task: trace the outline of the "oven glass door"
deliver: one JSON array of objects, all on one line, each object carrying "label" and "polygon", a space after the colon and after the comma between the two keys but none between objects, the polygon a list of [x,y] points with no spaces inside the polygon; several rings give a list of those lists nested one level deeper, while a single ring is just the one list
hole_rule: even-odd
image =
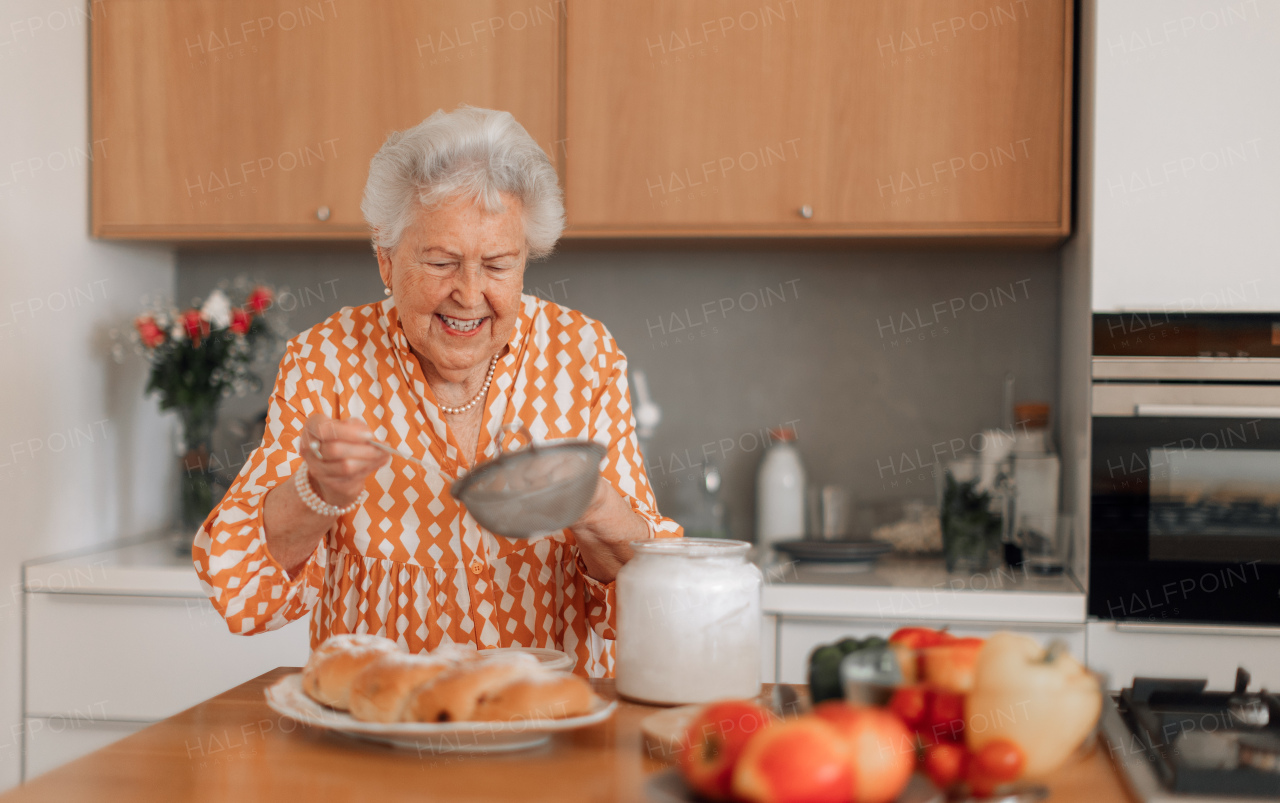
[{"label": "oven glass door", "polygon": [[1207,622],[1230,624],[1280,624],[1280,420],[1269,418],[1096,417],[1093,422],[1091,535],[1089,611],[1098,617],[1118,620]]}]

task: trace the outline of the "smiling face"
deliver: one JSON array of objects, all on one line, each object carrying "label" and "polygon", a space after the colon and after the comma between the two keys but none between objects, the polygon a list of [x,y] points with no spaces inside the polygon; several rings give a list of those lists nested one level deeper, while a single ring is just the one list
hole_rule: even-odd
[{"label": "smiling face", "polygon": [[522,207],[517,197],[503,193],[504,212],[492,215],[470,200],[453,200],[429,209],[421,207],[394,250],[378,249],[379,269],[384,283],[392,289],[402,328],[411,347],[427,371],[434,370],[449,381],[459,381],[477,369],[484,372],[490,359],[506,345],[517,323],[527,254]]}]

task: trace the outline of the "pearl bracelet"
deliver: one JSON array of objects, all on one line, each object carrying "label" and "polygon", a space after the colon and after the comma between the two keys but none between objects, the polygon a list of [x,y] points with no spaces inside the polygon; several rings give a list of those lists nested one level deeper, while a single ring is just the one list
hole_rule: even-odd
[{"label": "pearl bracelet", "polygon": [[340,507],[326,503],[313,489],[309,480],[308,467],[305,459],[294,476],[294,482],[297,493],[307,508],[318,515],[326,517],[338,517],[346,515],[357,509],[368,497],[368,491],[362,491],[359,497],[346,507]]}]

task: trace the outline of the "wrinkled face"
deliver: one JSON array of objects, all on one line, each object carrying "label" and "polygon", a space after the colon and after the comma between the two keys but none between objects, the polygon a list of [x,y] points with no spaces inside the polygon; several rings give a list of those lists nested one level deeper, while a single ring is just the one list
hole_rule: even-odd
[{"label": "wrinkled face", "polygon": [[385,284],[392,289],[402,328],[416,355],[440,373],[460,372],[486,365],[509,339],[517,323],[527,254],[521,203],[514,196],[503,194],[504,212],[492,215],[470,200],[453,200],[433,208],[420,208],[394,250],[378,249],[379,269]]}]

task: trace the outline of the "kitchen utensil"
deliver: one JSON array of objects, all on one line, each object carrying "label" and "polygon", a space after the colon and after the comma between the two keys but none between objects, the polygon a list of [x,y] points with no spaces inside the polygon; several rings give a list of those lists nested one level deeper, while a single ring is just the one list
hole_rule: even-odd
[{"label": "kitchen utensil", "polygon": [[383,442],[371,438],[367,443],[391,455],[400,457],[419,466],[428,471],[434,474],[440,474],[441,472],[438,466],[428,464],[417,458],[393,447]]},{"label": "kitchen utensil", "polygon": [[848,534],[849,512],[848,498],[845,490],[839,486],[829,485],[818,488],[809,488],[808,493],[808,519],[807,536],[814,540],[829,540],[842,538]]},{"label": "kitchen utensil", "polygon": [[822,540],[822,507],[821,488],[815,487],[807,487],[805,493],[805,525],[804,536],[811,540]]},{"label": "kitchen utensil", "polygon": [[[560,530],[574,523],[586,510],[595,494],[600,475],[599,466],[607,451],[603,445],[590,441],[568,441],[534,444],[528,431],[522,424],[515,423],[502,426],[498,440],[499,456],[478,466],[451,486],[451,494],[466,506],[473,517],[485,528],[497,534],[513,538],[527,538],[537,533]],[[531,443],[527,447],[507,452],[502,452],[503,436],[508,432],[519,432]]]},{"label": "kitchen utensil", "polygon": [[684,528],[686,537],[713,538],[730,538],[726,523],[725,506],[720,494],[723,484],[721,472],[711,458],[703,462],[700,480],[692,490],[691,510],[689,514],[680,517],[680,522]]},{"label": "kitchen utensil", "polygon": [[[1051,454],[1036,455],[1018,455],[1012,460],[1013,483],[1013,512],[1016,524],[1026,516],[1035,517],[1043,522],[1045,527],[1052,528],[1050,521],[1059,511],[1059,497],[1061,466],[1059,456]],[[1007,540],[1017,543],[1017,527],[1009,531]]]},{"label": "kitchen utensil", "polygon": [[1052,575],[1062,573],[1068,557],[1067,553],[1071,538],[1072,520],[1071,515],[1019,515],[1015,541],[1022,551],[1022,558],[1028,571],[1038,575]]},{"label": "kitchen utensil", "polygon": [[583,716],[554,720],[525,720],[484,722],[476,721],[440,723],[397,722],[389,723],[364,722],[311,700],[302,689],[301,672],[283,677],[266,690],[266,702],[271,709],[304,725],[363,739],[416,750],[420,753],[455,754],[501,752],[531,748],[545,743],[554,732],[578,729],[608,720],[617,708],[617,702],[597,698],[591,712]]},{"label": "kitchen utensil", "polygon": [[635,392],[633,410],[636,426],[636,434],[638,439],[644,443],[648,443],[661,419],[661,408],[652,400],[645,373],[641,370],[635,369],[630,372],[632,382]]},{"label": "kitchen utensil", "polygon": [[1009,474],[1009,458],[1016,439],[1012,433],[998,429],[991,429],[981,432],[981,447],[978,454],[979,465],[978,490],[988,492],[995,491],[998,481]]},{"label": "kitchen utensil", "polygon": [[893,550],[893,546],[887,542],[873,539],[851,540],[817,541],[799,539],[775,543],[773,548],[797,561],[854,563],[874,561],[878,557]]}]

